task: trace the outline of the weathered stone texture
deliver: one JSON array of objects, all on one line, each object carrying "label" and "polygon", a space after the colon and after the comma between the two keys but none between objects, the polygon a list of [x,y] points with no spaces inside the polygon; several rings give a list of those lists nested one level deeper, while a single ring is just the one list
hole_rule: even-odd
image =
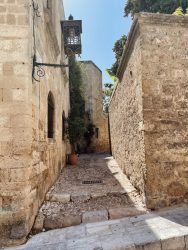
[{"label": "weathered stone texture", "polygon": [[141,14],[136,17],[130,36],[127,49],[119,71],[120,81],[113,96],[110,107],[110,117],[111,125],[113,154],[130,178],[134,185],[140,189],[146,199],[147,206],[151,208],[170,205],[176,203],[182,202],[186,197],[188,188],[187,171],[187,144],[186,139],[188,135],[187,110],[188,106],[187,93],[188,88],[187,79],[188,72],[187,69],[188,64],[187,45],[187,36],[188,18],[177,17],[169,15],[155,14]]},{"label": "weathered stone texture", "polygon": [[[102,73],[100,69],[91,61],[81,61],[82,76],[83,82],[83,94],[85,102],[85,111],[88,116],[87,118],[89,122],[94,124],[95,126],[94,131],[95,129],[95,133],[92,139],[92,143],[91,147],[93,151],[98,152],[109,152],[109,141],[108,122],[108,118],[106,114],[105,115],[103,111],[102,90]],[[98,128],[98,133],[97,131]]]},{"label": "weathered stone texture", "polygon": [[119,164],[130,179],[133,184],[144,193],[144,181],[143,177],[146,171],[145,164],[144,142],[143,121],[142,94],[142,88],[140,83],[142,79],[141,70],[141,42],[140,37],[137,37],[134,44],[131,44],[130,48],[129,48],[132,53],[129,62],[128,60],[126,71],[121,82],[117,87],[112,99],[110,106],[110,127],[112,143],[112,149],[113,155]]},{"label": "weathered stone texture", "polygon": [[161,205],[169,205],[181,201],[188,190],[188,179],[183,176],[184,169],[186,170],[188,161],[187,154],[188,145],[186,141],[188,134],[187,112],[188,108],[188,102],[187,95],[188,91],[187,74],[188,63],[186,50],[187,44],[187,34],[188,20],[183,24],[182,18],[173,18],[167,16],[161,21],[157,21],[153,20],[150,24],[146,23],[141,26],[142,39],[143,43],[142,50],[142,58],[143,62],[142,73],[143,101],[144,100],[143,112],[144,118],[146,163],[147,167],[146,194],[148,202],[152,207],[157,205],[158,202]]},{"label": "weathered stone texture", "polygon": [[[34,52],[33,19],[33,15],[32,1],[28,0],[11,0],[1,2],[0,9],[0,246],[20,243],[24,241],[32,226],[39,207],[44,199],[46,193],[49,188],[54,182],[65,163],[66,145],[66,141],[62,141],[62,115],[64,110],[66,116],[68,115],[69,103],[69,88],[67,80],[67,70],[45,68],[46,73],[45,77],[38,82],[32,80],[32,63]],[[35,24],[36,52],[37,60],[42,62],[55,63],[66,62],[63,51],[60,21],[64,19],[64,15],[62,1],[51,1],[50,10],[45,8],[45,0],[35,0],[39,5],[40,17],[35,17]],[[48,95],[49,91],[51,91],[55,101],[54,138],[52,139],[47,138],[47,125]]]}]

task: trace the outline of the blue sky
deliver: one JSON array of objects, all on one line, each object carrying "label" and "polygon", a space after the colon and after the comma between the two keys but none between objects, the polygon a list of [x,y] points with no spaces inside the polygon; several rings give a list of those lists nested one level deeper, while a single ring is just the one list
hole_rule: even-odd
[{"label": "blue sky", "polygon": [[83,22],[82,47],[82,51],[81,60],[92,60],[103,72],[103,83],[110,82],[112,81],[105,72],[106,69],[110,67],[115,60],[114,58],[114,54],[112,50],[115,41],[120,38],[122,34],[128,34],[131,24],[131,18],[127,18],[123,17],[123,11],[126,0],[64,0],[64,6],[66,18],[71,14],[74,16],[74,19],[81,19]]}]

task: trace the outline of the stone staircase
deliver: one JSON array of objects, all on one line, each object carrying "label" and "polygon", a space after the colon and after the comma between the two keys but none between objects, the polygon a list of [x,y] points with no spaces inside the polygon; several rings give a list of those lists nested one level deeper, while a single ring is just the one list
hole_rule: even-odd
[{"label": "stone staircase", "polygon": [[147,212],[146,207],[138,206],[136,207],[130,204],[129,198],[126,193],[117,193],[115,194],[111,193],[100,195],[82,194],[50,194],[50,193],[46,195],[46,200],[41,208],[39,213],[35,221],[32,232],[33,234],[48,230],[73,226],[78,225],[82,223],[90,223],[110,220],[117,219],[130,216],[143,214]]},{"label": "stone staircase", "polygon": [[175,208],[153,213],[149,213],[142,215],[107,221],[94,223],[85,223],[81,225],[62,229],[53,230],[33,236],[26,244],[18,247],[9,248],[5,250],[86,250],[188,250],[188,207],[182,207],[180,208]]}]

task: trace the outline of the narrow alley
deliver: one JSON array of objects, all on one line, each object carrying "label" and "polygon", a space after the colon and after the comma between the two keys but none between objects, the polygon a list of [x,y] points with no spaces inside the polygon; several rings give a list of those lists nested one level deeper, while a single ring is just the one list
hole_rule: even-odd
[{"label": "narrow alley", "polygon": [[115,160],[108,155],[100,154],[93,154],[91,155],[81,155],[77,166],[68,165],[62,172],[59,178],[53,187],[49,191],[36,219],[33,230],[36,235],[30,233],[28,242],[24,245],[18,247],[8,248],[6,250],[85,250],[110,250],[114,249],[119,250],[133,250],[140,249],[144,250],[155,249],[184,249],[185,244],[188,240],[187,236],[183,237],[188,233],[188,222],[187,218],[188,208],[184,206],[180,208],[176,207],[168,209],[164,209],[155,212],[151,212],[145,208],[138,193],[118,166]]}]

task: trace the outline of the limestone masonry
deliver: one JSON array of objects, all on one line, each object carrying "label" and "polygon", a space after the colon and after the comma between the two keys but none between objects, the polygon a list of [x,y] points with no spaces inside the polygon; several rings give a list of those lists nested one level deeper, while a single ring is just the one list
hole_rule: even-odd
[{"label": "limestone masonry", "polygon": [[33,0],[1,0],[0,3],[0,246],[11,244],[17,244],[24,241],[32,226],[39,207],[44,198],[46,192],[56,179],[65,163],[66,148],[66,140],[62,134],[63,128],[63,118],[68,116],[69,102],[69,87],[67,73],[67,69],[57,69],[45,67],[45,76],[39,79],[36,67],[34,75],[39,82],[32,79],[33,57],[35,53],[38,62],[55,63],[66,63],[63,48],[60,21],[64,19],[64,12],[61,0],[35,0],[33,6]]},{"label": "limestone masonry", "polygon": [[112,147],[113,155],[116,159],[133,184],[141,191],[143,198],[149,208],[153,208],[171,205],[176,203],[187,202],[188,196],[188,145],[187,141],[188,135],[188,47],[188,17],[184,17],[160,14],[148,14],[140,13],[135,19],[129,36],[128,43],[119,70],[119,82],[114,92],[110,106],[110,125],[112,141]]},{"label": "limestone masonry", "polygon": [[87,123],[91,123],[95,125],[94,130],[94,135],[92,139],[92,142],[91,147],[94,152],[109,152],[109,145],[108,122],[108,115],[103,112],[102,95],[102,73],[100,69],[91,61],[80,61],[81,65],[83,84],[83,94],[85,102],[85,111],[86,115]]}]

